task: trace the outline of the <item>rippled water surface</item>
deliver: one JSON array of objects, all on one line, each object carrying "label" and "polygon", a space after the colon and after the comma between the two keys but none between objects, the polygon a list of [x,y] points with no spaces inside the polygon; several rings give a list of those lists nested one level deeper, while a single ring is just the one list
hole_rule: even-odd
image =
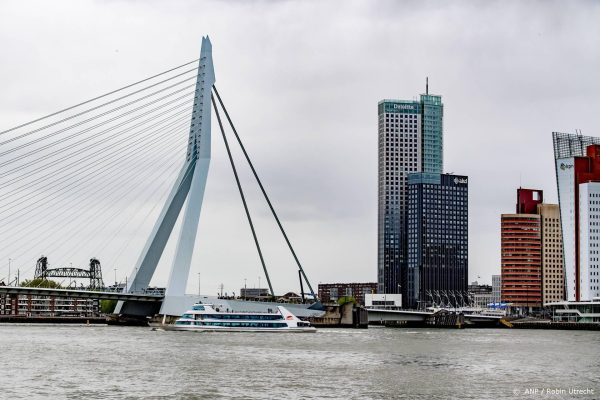
[{"label": "rippled water surface", "polygon": [[[221,398],[254,399],[272,398],[283,399],[386,399],[403,398],[443,399],[450,398],[473,399],[543,399],[600,398],[600,332],[484,329],[480,330],[443,330],[372,328],[367,330],[321,329],[316,334],[248,333],[209,333],[152,331],[148,328],[97,326],[0,324],[0,352],[2,363],[0,378],[0,399],[217,399]],[[568,393],[571,388],[586,390],[588,394]]]}]

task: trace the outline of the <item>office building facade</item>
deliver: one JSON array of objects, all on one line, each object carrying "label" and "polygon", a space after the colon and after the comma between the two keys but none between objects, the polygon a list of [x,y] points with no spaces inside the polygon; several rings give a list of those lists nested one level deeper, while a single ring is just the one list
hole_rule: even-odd
[{"label": "office building facade", "polygon": [[378,178],[378,292],[383,293],[402,293],[406,296],[408,272],[407,267],[408,238],[407,233],[407,183],[409,174],[417,172],[441,173],[443,168],[443,105],[440,96],[431,95],[427,92],[417,101],[391,100],[381,100],[378,105],[378,135],[379,139]]},{"label": "office building facade", "polygon": [[[579,185],[579,232],[580,236],[579,241],[579,297],[579,301],[591,301],[596,298],[600,298],[600,182],[587,182]],[[600,146],[597,147],[598,153],[600,153]]]},{"label": "office building facade", "polygon": [[563,244],[562,243],[562,234],[560,226],[560,217],[559,206],[555,204],[538,204],[536,213],[540,215],[541,229],[542,275],[542,303],[545,304],[553,302],[563,301],[565,297],[564,292]]},{"label": "office building facade", "polygon": [[0,316],[29,317],[96,317],[100,316],[100,308],[98,299],[83,299],[53,296],[5,294],[7,295],[0,295]]},{"label": "office building facade", "polygon": [[600,182],[600,138],[554,132],[553,137],[554,152],[562,231],[564,270],[565,296],[568,301],[588,301],[600,295],[600,257],[598,244],[600,218],[596,211],[600,208],[598,193],[598,182]]},{"label": "office building facade", "polygon": [[564,288],[563,247],[559,206],[555,204],[549,204],[543,203],[543,194],[542,190],[537,190],[518,188],[516,214],[503,214],[501,218],[501,249],[502,279],[501,301],[530,312],[549,303],[561,301],[565,299]]},{"label": "office building facade", "polygon": [[510,303],[515,307],[521,307],[530,310],[541,307],[541,223],[539,215],[531,214],[502,214],[501,219],[501,278],[502,282],[501,299],[502,303]]},{"label": "office building facade", "polygon": [[502,284],[501,299],[503,303],[509,303],[514,307],[530,312],[542,307],[542,246],[541,217],[537,213],[537,206],[543,202],[543,192],[539,190],[524,189],[518,188],[516,214],[501,214],[501,280]]},{"label": "office building facade", "polygon": [[412,308],[420,308],[435,303],[440,296],[444,297],[451,303],[460,304],[467,292],[468,262],[468,178],[464,176],[423,172],[410,174],[408,180],[408,270],[406,295],[403,301],[405,306]]},{"label": "office building facade", "polygon": [[337,302],[342,297],[352,297],[361,305],[365,305],[365,294],[372,294],[377,292],[377,283],[367,282],[369,283],[342,283],[320,284],[318,286],[318,292],[319,298],[324,304],[328,303]]},{"label": "office building facade", "polygon": [[476,281],[475,281],[468,285],[469,304],[468,305],[472,307],[487,309],[490,303],[493,303],[493,289],[491,285],[480,284]]}]

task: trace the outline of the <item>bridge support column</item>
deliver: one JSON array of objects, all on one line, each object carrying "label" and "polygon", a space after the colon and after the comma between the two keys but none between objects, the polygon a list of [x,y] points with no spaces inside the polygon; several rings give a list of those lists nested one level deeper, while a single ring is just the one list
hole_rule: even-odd
[{"label": "bridge support column", "polygon": [[[212,57],[212,46],[207,36],[202,41],[190,128],[186,160],[178,179],[168,198],[149,238],[128,280],[126,292],[139,292],[146,289],[154,273],[176,221],[186,200],[187,204],[171,270],[162,313],[179,315],[187,309],[179,307],[186,302],[185,294],[205,187],[211,155],[211,92],[215,79]],[[137,305],[119,302],[115,310],[115,314],[140,315],[148,315],[146,310],[139,309]]]}]

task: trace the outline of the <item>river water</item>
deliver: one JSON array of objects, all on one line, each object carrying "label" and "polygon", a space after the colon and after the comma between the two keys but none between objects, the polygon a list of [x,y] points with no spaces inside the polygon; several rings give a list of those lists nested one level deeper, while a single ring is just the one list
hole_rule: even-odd
[{"label": "river water", "polygon": [[7,399],[287,399],[416,399],[505,399],[600,399],[600,332],[577,331],[479,329],[452,330],[406,329],[373,327],[366,330],[338,329],[321,329],[315,334],[166,332],[134,327],[16,324],[0,324],[0,399]]}]

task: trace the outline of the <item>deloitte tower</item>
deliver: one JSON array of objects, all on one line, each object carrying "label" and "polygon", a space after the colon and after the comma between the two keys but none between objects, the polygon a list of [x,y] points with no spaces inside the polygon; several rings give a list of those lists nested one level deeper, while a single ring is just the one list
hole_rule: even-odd
[{"label": "deloitte tower", "polygon": [[409,295],[411,285],[408,270],[408,235],[409,203],[408,178],[410,174],[420,174],[432,176],[441,175],[443,170],[443,107],[441,96],[430,95],[426,89],[426,94],[422,94],[419,100],[408,101],[400,100],[381,100],[378,105],[379,168],[378,173],[379,182],[378,199],[378,293],[402,293],[404,306],[414,306],[414,293]]}]

